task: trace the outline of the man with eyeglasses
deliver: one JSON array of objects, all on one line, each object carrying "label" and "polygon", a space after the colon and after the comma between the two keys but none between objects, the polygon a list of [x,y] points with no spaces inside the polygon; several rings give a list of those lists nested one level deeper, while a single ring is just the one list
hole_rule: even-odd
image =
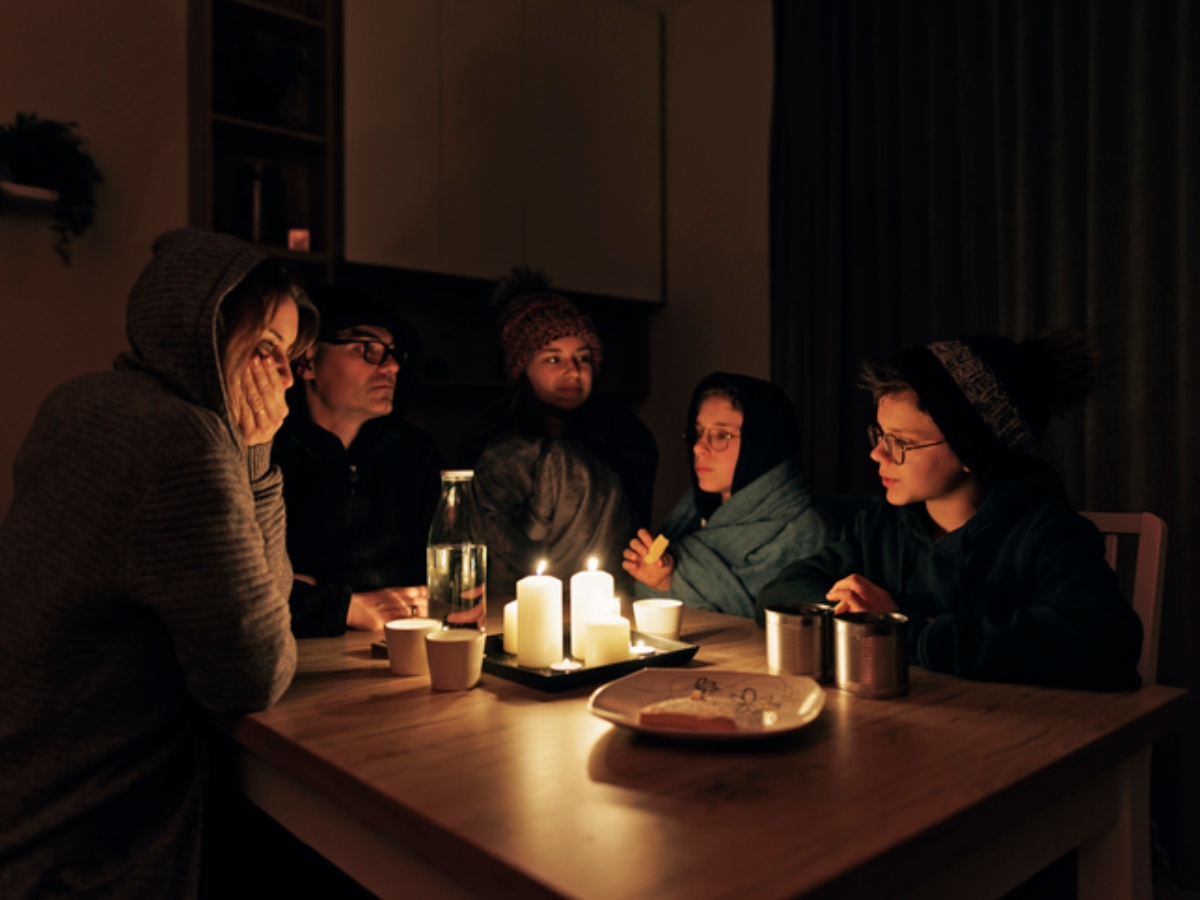
[{"label": "man with eyeglasses", "polygon": [[432,437],[404,419],[403,404],[419,377],[420,345],[416,333],[390,306],[356,286],[329,286],[310,293],[322,316],[318,343],[296,363],[296,382],[288,397],[290,413],[275,440],[274,455],[283,472],[288,521],[288,548],[295,574],[291,600],[293,632],[300,638],[343,634],[346,629],[378,630],[389,620],[424,614],[427,608],[425,552],[429,527],[439,494],[441,460]]}]

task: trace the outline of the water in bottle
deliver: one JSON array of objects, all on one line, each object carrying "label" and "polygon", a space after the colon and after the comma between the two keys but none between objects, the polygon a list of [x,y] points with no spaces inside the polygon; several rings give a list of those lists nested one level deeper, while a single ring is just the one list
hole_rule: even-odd
[{"label": "water in bottle", "polygon": [[442,492],[431,526],[427,550],[427,579],[429,594],[429,616],[441,620],[445,627],[485,630],[486,612],[487,547],[471,539],[471,483],[473,472],[466,470],[442,471]]}]

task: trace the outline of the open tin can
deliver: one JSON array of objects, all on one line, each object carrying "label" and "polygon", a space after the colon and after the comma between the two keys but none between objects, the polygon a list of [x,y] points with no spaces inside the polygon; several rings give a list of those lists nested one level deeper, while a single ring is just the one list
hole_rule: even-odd
[{"label": "open tin can", "polygon": [[819,681],[829,680],[832,670],[832,604],[804,603],[771,605],[765,611],[768,672],[773,675],[807,675]]},{"label": "open tin can", "polygon": [[908,618],[900,613],[876,613],[856,612],[839,614],[833,618],[835,667],[835,682],[840,690],[862,698],[883,699],[905,695],[908,690],[907,631]]}]

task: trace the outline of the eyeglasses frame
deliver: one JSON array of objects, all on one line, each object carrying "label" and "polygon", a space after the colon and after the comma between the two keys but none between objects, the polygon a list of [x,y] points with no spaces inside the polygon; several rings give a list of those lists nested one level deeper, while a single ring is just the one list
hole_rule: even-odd
[{"label": "eyeglasses frame", "polygon": [[[917,444],[908,444],[898,437],[883,431],[878,424],[869,424],[867,428],[868,439],[873,452],[882,442],[884,446],[884,451],[895,466],[904,466],[908,451],[923,449],[946,444],[946,440]],[[898,446],[900,451],[898,456],[892,449],[893,445]]]},{"label": "eyeglasses frame", "polygon": [[[396,360],[399,368],[403,369],[408,359],[408,353],[384,342],[376,339],[366,338],[331,338],[322,340],[319,342],[337,346],[342,346],[352,344],[358,344],[363,346],[361,353],[364,361],[377,367],[384,365],[390,357]],[[372,362],[368,357],[367,346],[375,343],[383,348],[383,354],[379,362]]]},{"label": "eyeglasses frame", "polygon": [[[722,428],[713,429],[697,429],[682,433],[681,437],[690,446],[694,447],[696,443],[702,442],[713,452],[720,453],[726,451],[733,440],[740,440],[741,435],[733,434]],[[723,432],[728,437],[719,448],[715,443],[716,438],[712,437],[714,432]]]}]

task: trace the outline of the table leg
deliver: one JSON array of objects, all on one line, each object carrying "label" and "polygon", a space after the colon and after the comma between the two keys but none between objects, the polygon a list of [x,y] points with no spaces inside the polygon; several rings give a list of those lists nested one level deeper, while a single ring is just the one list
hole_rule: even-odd
[{"label": "table leg", "polygon": [[901,895],[911,898],[1001,897],[1073,849],[1078,849],[1079,897],[1150,900],[1148,794],[1149,752],[1147,748],[1059,800],[1031,812],[1027,819],[993,840],[954,859],[948,859],[944,869]]},{"label": "table leg", "polygon": [[1149,799],[1150,761],[1151,750],[1147,747],[1123,763],[1117,770],[1116,820],[1108,827],[1081,844],[1079,850],[1079,897],[1150,900],[1152,893]]}]

